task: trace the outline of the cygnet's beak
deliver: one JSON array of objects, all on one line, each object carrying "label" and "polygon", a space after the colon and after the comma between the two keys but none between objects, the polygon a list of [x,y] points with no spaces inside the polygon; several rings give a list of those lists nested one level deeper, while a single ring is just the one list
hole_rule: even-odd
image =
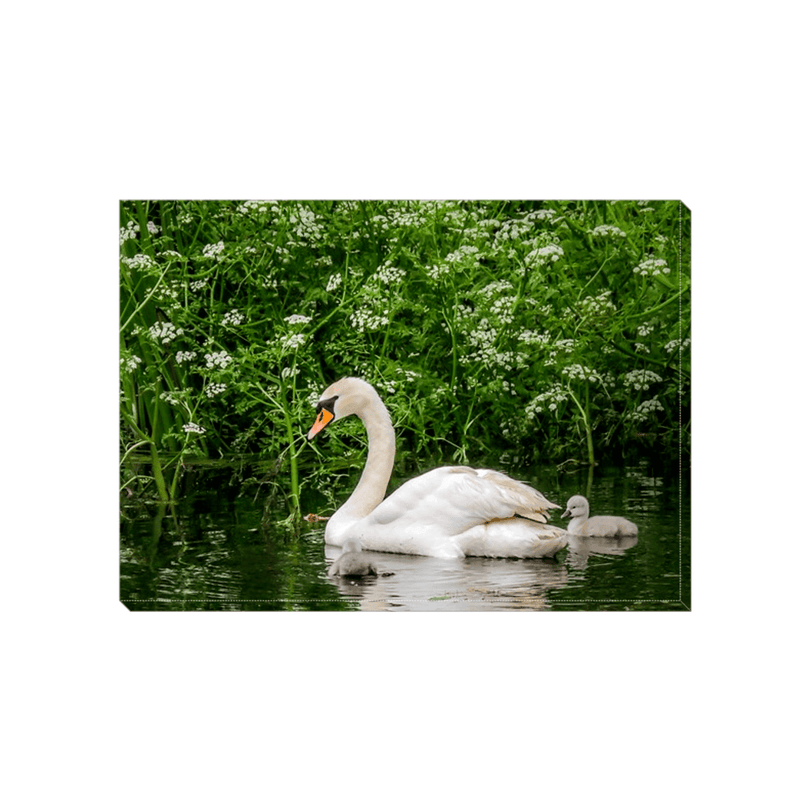
[{"label": "cygnet's beak", "polygon": [[571,518],[572,516],[571,512],[570,511],[568,507],[562,515],[560,515],[562,519],[565,518]]}]

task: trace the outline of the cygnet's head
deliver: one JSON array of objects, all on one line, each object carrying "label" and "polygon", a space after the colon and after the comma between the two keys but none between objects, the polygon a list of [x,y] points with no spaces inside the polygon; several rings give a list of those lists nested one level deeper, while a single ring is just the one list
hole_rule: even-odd
[{"label": "cygnet's head", "polygon": [[351,538],[346,540],[343,544],[342,549],[342,554],[358,552],[361,552],[362,548],[361,547],[360,540],[356,538]]},{"label": "cygnet's head", "polygon": [[588,501],[585,497],[578,495],[572,497],[568,500],[565,512],[561,516],[561,518],[580,518],[589,516],[589,505]]}]

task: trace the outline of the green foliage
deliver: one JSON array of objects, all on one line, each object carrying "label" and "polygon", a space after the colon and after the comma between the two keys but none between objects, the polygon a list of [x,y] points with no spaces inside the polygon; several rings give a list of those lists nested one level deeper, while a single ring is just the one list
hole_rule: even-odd
[{"label": "green foliage", "polygon": [[[502,449],[547,462],[608,460],[645,452],[672,459],[689,446],[690,211],[677,202],[160,202],[121,203],[121,433],[125,484],[152,479],[162,500],[176,496],[182,465],[192,459],[259,453],[278,468],[289,464],[291,503],[296,515],[302,482],[298,465],[319,393],[338,377],[355,374],[375,384],[390,408],[399,436],[400,456],[430,461],[478,459]],[[356,425],[339,424],[313,468],[334,474],[360,457],[365,440]],[[145,477],[137,463],[146,452],[151,474]]]}]

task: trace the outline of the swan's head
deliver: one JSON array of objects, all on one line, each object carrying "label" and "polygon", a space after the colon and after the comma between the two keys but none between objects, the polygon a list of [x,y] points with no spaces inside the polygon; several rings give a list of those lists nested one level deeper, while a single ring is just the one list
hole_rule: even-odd
[{"label": "swan's head", "polygon": [[354,414],[360,415],[363,409],[376,403],[382,405],[377,393],[371,385],[358,378],[348,377],[340,380],[329,386],[322,394],[317,405],[317,418],[307,437],[311,439],[335,420]]},{"label": "swan's head", "polygon": [[578,495],[572,497],[568,500],[565,512],[561,516],[561,518],[580,518],[589,516],[589,505],[588,501],[585,497]]}]

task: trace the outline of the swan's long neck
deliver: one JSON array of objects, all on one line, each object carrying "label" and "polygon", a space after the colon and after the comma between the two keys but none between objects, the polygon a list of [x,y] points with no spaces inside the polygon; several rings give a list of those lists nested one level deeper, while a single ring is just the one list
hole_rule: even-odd
[{"label": "swan's long neck", "polygon": [[384,498],[393,467],[395,452],[395,434],[388,411],[377,395],[356,412],[365,425],[368,436],[368,457],[361,477],[352,495],[329,520],[326,529],[326,541],[333,544],[339,543],[335,539],[345,539],[344,535],[349,527],[372,512]]}]

